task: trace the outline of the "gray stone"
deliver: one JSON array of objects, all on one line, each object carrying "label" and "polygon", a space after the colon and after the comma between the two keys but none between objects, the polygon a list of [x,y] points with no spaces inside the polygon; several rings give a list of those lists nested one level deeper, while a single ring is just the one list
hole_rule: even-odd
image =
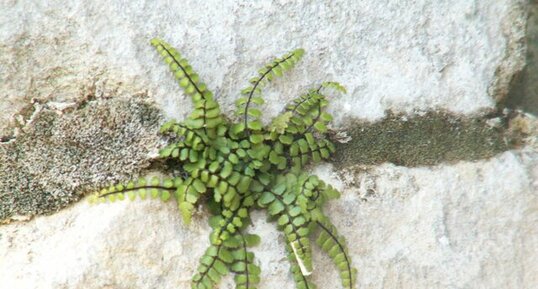
[{"label": "gray stone", "polygon": [[239,91],[258,68],[274,56],[298,47],[304,47],[308,53],[296,70],[283,80],[276,81],[274,88],[266,93],[270,115],[275,115],[286,102],[320,81],[337,80],[346,85],[350,93],[334,100],[331,109],[339,120],[349,116],[373,120],[383,116],[385,110],[408,112],[440,108],[462,113],[472,113],[493,107],[495,99],[505,94],[511,76],[522,69],[525,57],[523,44],[526,13],[523,0],[483,1],[390,1],[386,2],[334,1],[305,2],[301,1],[180,1],[132,1],[127,4],[121,1],[8,1],[0,3],[0,44],[0,105],[3,124],[32,99],[46,101],[69,102],[94,90],[94,94],[125,95],[148,91],[161,106],[168,117],[182,117],[189,109],[188,101],[180,96],[180,91],[148,43],[152,37],[162,37],[178,48],[190,61],[229,112]]},{"label": "gray stone", "polygon": [[[308,54],[290,75],[277,81],[266,91],[266,120],[280,112],[286,102],[322,80],[338,80],[347,86],[349,95],[333,97],[329,109],[335,115],[337,128],[345,127],[350,117],[373,121],[384,116],[386,110],[407,114],[439,109],[468,116],[491,110],[507,93],[512,76],[523,68],[525,57],[526,2],[522,0],[480,1],[369,1],[19,1],[9,0],[0,2],[0,139],[0,156],[14,157],[1,151],[32,137],[29,132],[40,127],[38,108],[43,107],[68,131],[70,118],[81,122],[85,102],[89,107],[116,103],[142,96],[154,101],[166,118],[183,118],[192,107],[148,43],[156,35],[176,46],[187,57],[218,98],[226,114],[231,115],[235,98],[259,67],[275,56],[297,47],[304,47]],[[359,270],[357,288],[530,288],[538,283],[538,200],[538,155],[535,142],[514,151],[508,151],[487,160],[411,168],[387,164],[334,169],[328,163],[313,170],[344,193],[325,209],[348,241],[353,262]],[[0,226],[0,288],[188,288],[191,277],[208,242],[207,212],[200,208],[190,227],[182,224],[175,204],[152,201],[90,205],[81,201],[57,213]],[[135,174],[146,165],[159,141],[152,134],[157,120],[144,124],[135,114],[125,125],[141,134],[122,146],[117,142],[105,142],[101,159],[75,170],[76,174],[41,174],[64,177],[63,186],[79,197],[82,179],[94,184]],[[251,231],[262,235],[262,243],[254,249],[262,270],[262,288],[293,288],[281,236],[260,211],[254,215]],[[327,258],[315,250],[315,272],[312,277],[321,288],[339,288],[338,276]],[[122,173],[117,162],[123,155],[130,170]],[[83,132],[104,133],[88,121]],[[105,121],[115,118],[100,112],[90,119]],[[221,283],[221,288],[234,288],[230,278]],[[2,168],[18,164],[16,160],[6,159]],[[122,135],[120,128],[108,132],[113,136]],[[88,168],[89,179],[78,177]],[[43,158],[34,162],[47,169]],[[50,162],[53,167],[63,168],[58,161]]]},{"label": "gray stone", "polygon": [[[538,281],[537,225],[538,221],[538,153],[524,152],[507,152],[487,161],[469,162],[425,168],[406,168],[387,164],[372,168],[358,167],[336,174],[328,164],[314,171],[343,191],[342,197],[329,205],[326,210],[348,242],[353,260],[358,269],[358,288],[532,288]],[[156,201],[136,201],[89,206],[84,201],[51,216],[38,217],[26,223],[14,223],[0,227],[0,288],[188,288],[191,276],[208,242],[209,229],[206,223],[207,213],[200,210],[189,227],[182,224],[175,204]],[[250,231],[261,234],[262,243],[253,249],[262,269],[262,288],[294,288],[283,249],[283,240],[272,224],[267,224],[262,213],[256,213]],[[335,270],[327,257],[316,252],[313,278],[321,288],[339,288],[339,281]],[[234,288],[223,284],[220,288]]]}]

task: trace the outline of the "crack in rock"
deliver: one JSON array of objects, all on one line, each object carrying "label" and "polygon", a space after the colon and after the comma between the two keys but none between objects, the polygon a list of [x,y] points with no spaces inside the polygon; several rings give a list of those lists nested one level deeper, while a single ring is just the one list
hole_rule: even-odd
[{"label": "crack in rock", "polygon": [[[348,126],[347,137],[352,139],[344,143],[338,143],[338,136],[335,135],[336,151],[334,158],[335,164],[340,167],[347,167],[355,164],[372,165],[388,162],[409,167],[429,165],[434,165],[445,162],[453,162],[463,160],[475,160],[489,158],[507,150],[520,146],[525,143],[524,139],[531,133],[527,129],[533,123],[532,119],[518,112],[498,113],[474,117],[461,116],[441,111],[432,111],[411,116],[402,114],[388,113],[386,117],[380,121],[372,123],[355,121]],[[516,128],[514,120],[518,120]]]},{"label": "crack in rock", "polygon": [[54,212],[81,198],[84,192],[104,183],[109,183],[133,176],[149,165],[149,153],[159,147],[159,138],[156,132],[161,118],[159,110],[144,100],[135,98],[127,99],[114,98],[105,100],[101,99],[88,102],[83,107],[62,115],[46,107],[36,114],[32,122],[17,138],[6,143],[0,143],[0,220],[6,223],[9,219],[26,218],[34,215]]}]

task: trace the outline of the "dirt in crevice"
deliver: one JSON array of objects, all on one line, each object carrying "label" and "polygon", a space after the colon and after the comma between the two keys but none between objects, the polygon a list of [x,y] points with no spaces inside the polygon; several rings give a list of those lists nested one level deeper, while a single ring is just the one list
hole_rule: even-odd
[{"label": "dirt in crevice", "polygon": [[44,106],[33,115],[30,123],[14,138],[0,144],[0,223],[19,218],[24,219],[30,216],[54,212],[80,199],[84,192],[105,184],[132,177],[149,165],[149,153],[159,147],[160,138],[157,134],[158,126],[161,121],[160,110],[142,98],[112,98],[110,99],[93,99],[76,108],[69,108],[67,114]]},{"label": "dirt in crevice", "polygon": [[382,120],[375,122],[368,122],[357,120],[350,120],[345,130],[351,140],[344,143],[338,142],[343,136],[332,135],[336,146],[336,152],[332,160],[337,168],[341,168],[356,165],[373,165],[387,162],[409,167],[433,165],[464,160],[470,161],[489,158],[508,150],[528,144],[535,147],[538,142],[538,56],[538,0],[527,3],[529,11],[525,38],[527,50],[526,64],[523,70],[514,76],[509,84],[508,93],[505,97],[492,96],[493,99],[501,99],[495,109],[488,113],[472,116],[462,116],[443,111],[431,111],[413,115],[406,115],[388,112]]},{"label": "dirt in crevice", "polygon": [[528,5],[529,16],[527,23],[525,40],[527,49],[526,58],[526,64],[523,70],[514,76],[510,84],[510,89],[506,98],[499,105],[513,109],[518,109],[538,116],[538,1],[530,1]]},{"label": "dirt in crevice", "polygon": [[[431,111],[420,115],[409,116],[389,112],[385,118],[376,122],[368,122],[352,121],[345,133],[352,139],[345,143],[339,143],[335,136],[336,151],[333,160],[336,167],[344,167],[358,164],[365,165],[373,165],[388,162],[398,165],[411,167],[432,165],[463,160],[475,160],[489,158],[497,154],[522,145],[527,132],[522,128],[511,125],[516,117],[521,121],[521,113],[514,112],[504,115],[500,113],[485,115],[478,117],[464,117],[441,111]],[[518,121],[518,125],[524,125],[525,117],[522,124]]]},{"label": "dirt in crevice", "polygon": [[[157,132],[162,119],[158,109],[145,101],[137,98],[125,99],[94,99],[65,114],[46,108],[39,110],[33,117],[31,124],[12,141],[0,144],[0,223],[15,219],[24,219],[31,216],[55,212],[78,200],[87,192],[105,184],[129,179],[156,165],[150,157],[151,152],[162,146],[162,141]],[[523,144],[525,136],[530,133],[527,127],[528,120],[524,114],[513,112],[506,115],[497,113],[473,118],[454,115],[446,112],[428,112],[422,115],[408,116],[390,113],[384,120],[371,123],[354,121],[346,131],[352,139],[346,143],[336,143],[336,153],[332,160],[336,167],[345,167],[355,165],[371,165],[389,162],[404,166],[434,165],[443,162],[484,159]]]}]

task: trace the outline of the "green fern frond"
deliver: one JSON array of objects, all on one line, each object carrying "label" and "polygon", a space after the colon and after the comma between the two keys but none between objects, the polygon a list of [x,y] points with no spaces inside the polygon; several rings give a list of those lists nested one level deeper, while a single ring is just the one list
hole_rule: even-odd
[{"label": "green fern frond", "polygon": [[356,282],[356,269],[352,266],[348,251],[343,237],[338,234],[336,229],[326,217],[317,221],[316,222],[320,229],[320,233],[316,243],[320,246],[322,250],[326,252],[336,266],[340,274],[342,285],[347,289],[353,289]]},{"label": "green fern frond", "polygon": [[210,225],[213,229],[213,231],[210,236],[210,242],[215,245],[218,245],[227,240],[229,237],[234,235],[248,224],[249,216],[249,209],[254,205],[254,201],[252,197],[245,197],[241,202],[234,210],[226,209],[221,210],[220,215],[211,218]]},{"label": "green fern frond", "polygon": [[284,134],[290,122],[292,116],[292,112],[285,112],[274,118],[268,128],[271,133],[272,139],[279,136]]},{"label": "green fern frond", "polygon": [[183,181],[181,178],[162,178],[154,177],[152,178],[141,178],[135,181],[130,181],[110,186],[92,194],[88,200],[90,203],[103,202],[108,201],[113,202],[117,200],[124,200],[126,195],[130,200],[134,200],[138,195],[141,199],[152,198],[159,198],[164,201],[168,201]]},{"label": "green fern frond", "polygon": [[329,82],[324,82],[322,83],[322,87],[326,88],[333,89],[342,93],[347,94],[347,91],[345,87],[339,83],[337,82],[331,81],[327,81]]},{"label": "green fern frond", "polygon": [[212,99],[212,93],[207,89],[205,84],[199,81],[199,76],[193,69],[186,59],[182,57],[180,53],[168,43],[158,38],[154,38],[150,42],[157,50],[163,58],[164,62],[168,64],[170,69],[176,78],[179,84],[184,90],[187,95],[191,96],[194,102],[203,99]]},{"label": "green fern frond", "polygon": [[236,125],[236,130],[239,132],[246,129],[248,134],[249,131],[260,131],[262,128],[262,124],[260,120],[261,112],[259,109],[253,107],[253,105],[261,105],[265,102],[261,96],[261,89],[265,83],[270,82],[273,78],[282,76],[284,72],[292,68],[302,57],[304,53],[304,49],[297,49],[293,51],[273,60],[258,71],[258,76],[251,79],[248,81],[252,84],[241,91],[242,96],[236,102],[238,115],[242,116],[243,122]]},{"label": "green fern frond", "polygon": [[198,178],[189,177],[191,178],[186,179],[182,184],[178,186],[176,193],[176,197],[179,209],[183,218],[183,220],[186,224],[190,224],[193,212],[196,204],[202,195],[207,191],[207,187],[205,182]]},{"label": "green fern frond", "polygon": [[260,281],[260,275],[261,271],[259,266],[254,263],[254,254],[247,249],[250,247],[256,246],[261,241],[258,235],[244,235],[240,234],[235,237],[236,240],[231,247],[231,252],[233,259],[233,261],[230,266],[230,271],[235,272],[234,280],[236,285],[236,289],[255,289]]},{"label": "green fern frond", "polygon": [[286,110],[292,113],[297,116],[302,116],[309,112],[320,99],[325,98],[320,92],[322,85],[315,89],[310,89],[307,93],[300,96],[296,98],[290,103],[286,106]]},{"label": "green fern frond", "polygon": [[196,273],[192,279],[192,288],[199,289],[211,289],[219,282],[221,278],[229,273],[228,267],[234,260],[232,255],[228,249],[222,245],[211,245],[200,259],[200,263]]},{"label": "green fern frond", "polygon": [[177,137],[183,137],[183,139],[187,145],[196,149],[196,150],[200,150],[204,147],[200,147],[197,145],[201,144],[205,146],[209,145],[209,140],[206,135],[185,124],[176,122],[174,119],[170,121],[166,122],[162,125],[160,129],[160,133],[164,135],[169,135],[173,134]]},{"label": "green fern frond", "polygon": [[214,136],[214,130],[208,133],[206,129],[212,129],[222,124],[224,121],[221,115],[219,104],[213,98],[213,93],[207,89],[206,85],[199,80],[199,75],[193,69],[186,59],[182,57],[180,53],[169,44],[162,40],[155,38],[151,40],[151,44],[155,47],[169,67],[179,84],[187,95],[191,96],[194,106],[194,110],[185,122],[190,128],[197,129],[203,128],[210,138]]},{"label": "green fern frond", "polygon": [[293,114],[290,122],[294,125],[290,128],[290,132],[301,134],[307,133],[314,127],[319,133],[325,133],[327,129],[325,126],[332,118],[327,120],[330,116],[329,114],[323,111],[323,109],[328,103],[325,96],[315,91],[308,94],[303,98],[297,99],[300,101],[287,107],[289,108]]},{"label": "green fern frond", "polygon": [[260,281],[260,268],[254,263],[254,254],[248,250],[259,242],[259,237],[243,233],[251,222],[249,215],[253,209],[264,208],[285,237],[287,253],[293,277],[299,289],[312,289],[315,285],[306,277],[313,272],[311,236],[314,232],[319,231],[318,243],[331,257],[339,269],[342,281],[346,289],[351,289],[355,283],[355,271],[352,267],[343,237],[339,236],[323,212],[324,202],[339,196],[338,191],[315,176],[309,175],[302,171],[306,166],[328,159],[335,148],[326,135],[332,116],[325,111],[328,102],[323,92],[330,89],[345,93],[345,88],[337,82],[326,82],[302,95],[286,106],[285,111],[267,126],[262,126],[260,105],[264,104],[260,93],[264,85],[293,67],[305,52],[301,49],[297,49],[271,62],[258,71],[258,75],[249,81],[251,85],[242,91],[242,97],[237,100],[237,114],[240,118],[238,123],[232,124],[224,117],[213,95],[201,81],[188,62],[178,51],[162,40],[153,39],[151,43],[167,63],[185,93],[192,98],[194,110],[183,122],[169,121],[161,126],[160,133],[167,137],[168,144],[159,151],[160,157],[179,167],[173,169],[172,173],[183,177],[145,179],[112,186],[96,193],[89,199],[93,202],[129,198],[159,197],[164,200],[175,198],[184,223],[190,223],[196,207],[201,204],[207,204],[213,216],[208,219],[211,230],[210,245],[201,258],[199,267],[192,279],[192,289],[213,289],[226,274],[233,272],[237,289],[255,289]]},{"label": "green fern frond", "polygon": [[310,241],[308,238],[310,231],[309,227],[310,221],[310,215],[308,211],[302,210],[297,198],[299,191],[288,186],[285,182],[286,177],[282,176],[276,180],[274,187],[270,190],[263,193],[260,198],[258,204],[262,207],[267,208],[268,214],[277,220],[278,228],[285,233],[287,241],[291,246],[296,257],[303,270],[303,274],[308,275],[312,272],[312,258]]},{"label": "green fern frond", "polygon": [[313,289],[317,288],[314,283],[311,282],[307,276],[304,275],[301,269],[301,267],[290,245],[286,243],[286,253],[288,260],[290,264],[290,271],[295,282],[297,289]]}]

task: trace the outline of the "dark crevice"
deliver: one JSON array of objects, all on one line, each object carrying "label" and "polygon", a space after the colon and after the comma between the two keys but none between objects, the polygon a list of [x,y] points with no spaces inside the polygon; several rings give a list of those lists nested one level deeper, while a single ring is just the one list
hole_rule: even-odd
[{"label": "dark crevice", "polygon": [[488,114],[471,118],[440,111],[433,111],[420,115],[411,116],[389,112],[385,118],[376,122],[370,122],[352,121],[345,131],[351,140],[345,143],[340,143],[336,133],[332,134],[332,139],[336,146],[336,151],[333,157],[333,161],[338,168],[357,164],[366,165],[373,165],[388,162],[398,165],[412,167],[419,166],[434,165],[445,162],[453,162],[463,160],[471,160],[486,159],[504,151],[515,148],[523,144],[524,135],[511,128],[510,121],[521,114],[514,111],[504,114],[498,110]]},{"label": "dark crevice", "polygon": [[526,64],[523,70],[516,74],[511,81],[508,95],[499,104],[500,106],[512,109],[518,109],[538,116],[538,1],[530,1],[529,6],[529,13],[527,23],[525,39],[527,48],[526,59]]},{"label": "dark crevice", "polygon": [[105,99],[93,101],[89,100],[85,106],[60,114],[46,106],[32,117],[32,122],[14,140],[0,144],[0,223],[9,222],[12,216],[33,216],[53,213],[79,200],[86,192],[90,192],[103,185],[129,179],[141,173],[144,167],[149,166],[148,151],[158,146],[159,138],[155,133],[161,120],[161,116],[157,108],[143,100],[135,99]]},{"label": "dark crevice", "polygon": [[7,136],[0,136],[0,143],[5,143],[10,141],[16,138],[15,137],[14,135],[9,135]]}]

